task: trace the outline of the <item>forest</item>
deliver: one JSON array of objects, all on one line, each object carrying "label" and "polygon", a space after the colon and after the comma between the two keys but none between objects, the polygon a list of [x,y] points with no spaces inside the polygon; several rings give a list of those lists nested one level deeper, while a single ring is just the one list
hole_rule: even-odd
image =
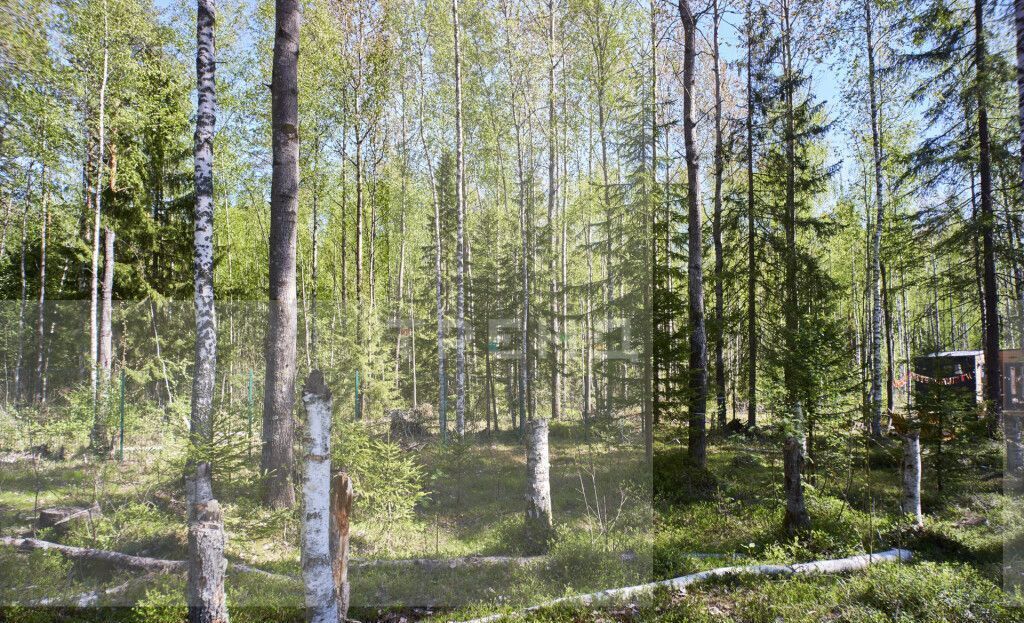
[{"label": "forest", "polygon": [[0,621],[27,622],[588,622],[1024,622],[1024,0],[2,0],[0,18]]}]

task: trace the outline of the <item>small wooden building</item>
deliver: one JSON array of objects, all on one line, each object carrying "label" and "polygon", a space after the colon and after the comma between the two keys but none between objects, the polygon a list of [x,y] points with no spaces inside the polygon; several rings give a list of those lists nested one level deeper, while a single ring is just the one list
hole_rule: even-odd
[{"label": "small wooden building", "polygon": [[[980,350],[964,350],[939,352],[917,357],[914,362],[915,370],[914,381],[915,393],[919,396],[929,391],[929,386],[943,386],[966,392],[972,393],[976,404],[984,401],[984,352]],[[1004,410],[1024,411],[1024,352],[1020,349],[1005,349],[1000,351],[1000,359],[1003,381]]]},{"label": "small wooden building", "polygon": [[1003,377],[1003,384],[1004,410],[1019,411],[1024,411],[1024,350],[1018,349],[1007,349],[1000,352]]},{"label": "small wooden building", "polygon": [[961,350],[959,351],[947,351],[932,353],[915,358],[914,390],[917,397],[928,393],[932,387],[942,386],[952,389],[954,392],[973,395],[972,401],[976,404],[984,400],[984,352],[980,350]]}]

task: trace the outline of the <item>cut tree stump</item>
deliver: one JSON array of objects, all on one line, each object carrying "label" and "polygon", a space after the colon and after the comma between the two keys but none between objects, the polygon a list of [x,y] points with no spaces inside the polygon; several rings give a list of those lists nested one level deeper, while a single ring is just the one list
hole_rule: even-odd
[{"label": "cut tree stump", "polygon": [[51,528],[56,528],[59,530],[66,530],[72,522],[87,521],[101,516],[101,508],[95,504],[89,508],[67,506],[46,508],[40,510],[38,516],[36,524],[38,529]]}]

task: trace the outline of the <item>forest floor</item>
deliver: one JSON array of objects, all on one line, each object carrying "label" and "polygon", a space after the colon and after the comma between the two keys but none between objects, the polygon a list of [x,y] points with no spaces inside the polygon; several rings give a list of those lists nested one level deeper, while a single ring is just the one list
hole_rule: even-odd
[{"label": "forest floor", "polygon": [[[521,564],[426,567],[404,564],[352,569],[352,616],[362,621],[414,619],[463,620],[496,612],[510,612],[562,596],[643,583],[723,566],[768,563],[786,564],[842,557],[900,547],[914,551],[913,563],[880,565],[849,575],[787,578],[744,577],[712,580],[680,594],[664,591],[619,603],[588,607],[565,604],[530,614],[530,620],[553,621],[1017,621],[1024,620],[1024,600],[999,588],[1005,552],[1024,552],[1024,503],[1003,494],[997,444],[945,449],[942,491],[929,473],[930,449],[925,447],[924,530],[911,530],[896,508],[899,490],[898,444],[835,446],[811,461],[806,492],[814,528],[808,539],[790,540],[781,531],[781,468],[778,439],[761,435],[710,436],[707,469],[695,469],[685,459],[685,430],[664,430],[656,443],[653,479],[636,447],[613,426],[596,432],[587,444],[578,425],[555,424],[551,436],[553,505],[558,534],[547,557]],[[38,530],[37,538],[157,558],[184,559],[186,550],[180,455],[157,444],[127,451],[125,462],[92,460],[83,454],[60,460],[7,459],[0,467],[0,536],[28,536],[39,507],[89,505],[98,498],[104,513],[94,520],[75,522],[68,531]],[[442,447],[432,442],[402,456],[415,455],[423,491],[409,514],[395,503],[392,513],[354,519],[352,555],[361,560],[523,555],[521,527],[525,456],[518,436],[507,432]],[[178,575],[145,576],[88,563],[72,563],[50,552],[23,553],[0,547],[0,621],[183,621],[184,578]],[[293,578],[299,575],[297,514],[262,510],[256,502],[258,482],[245,452],[219,473],[218,496],[225,508],[229,559]],[[233,621],[302,621],[301,586],[296,580],[229,571],[228,589]],[[104,600],[109,606],[77,610],[16,606],[49,597],[67,598],[98,588],[125,587]],[[385,461],[380,469],[401,476],[402,466]]]}]

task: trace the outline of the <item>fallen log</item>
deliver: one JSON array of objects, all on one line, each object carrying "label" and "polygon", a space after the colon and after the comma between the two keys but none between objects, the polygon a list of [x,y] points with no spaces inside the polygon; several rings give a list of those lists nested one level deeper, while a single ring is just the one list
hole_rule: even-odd
[{"label": "fallen log", "polygon": [[350,566],[361,569],[389,567],[414,567],[426,570],[445,569],[450,569],[496,565],[517,566],[526,566],[546,560],[547,556],[469,556],[465,557],[442,559],[417,558],[411,559],[351,559]]},{"label": "fallen log", "polygon": [[[103,550],[71,546],[30,538],[0,537],[0,545],[25,551],[34,550],[53,551],[73,560],[85,560],[102,562],[125,568],[145,571],[151,573],[172,573],[185,572],[187,568],[187,561],[144,557]],[[274,573],[240,563],[229,562],[229,568],[239,572],[259,574],[270,579],[298,581],[298,577]]]},{"label": "fallen log", "polygon": [[855,556],[848,558],[800,563],[792,565],[755,565],[722,567],[675,578],[628,587],[617,588],[581,595],[563,597],[513,612],[501,613],[461,622],[462,623],[489,623],[513,616],[519,616],[564,603],[576,603],[588,605],[608,600],[623,599],[650,592],[658,588],[666,588],[677,591],[684,591],[688,586],[717,577],[734,577],[748,575],[783,576],[816,574],[820,573],[829,574],[862,570],[873,564],[888,562],[905,562],[910,560],[912,555],[910,551],[902,549],[893,549],[880,553]]},{"label": "fallen log", "polygon": [[69,559],[99,561],[126,568],[157,573],[182,572],[186,570],[186,562],[182,561],[142,557],[110,551],[64,545],[32,538],[22,538],[0,537],[0,544],[22,550],[35,550],[54,551]]},{"label": "fallen log", "polygon": [[141,577],[134,578],[116,586],[104,589],[98,589],[70,597],[46,598],[23,603],[19,602],[19,605],[30,607],[42,607],[65,606],[80,608],[85,608],[97,605],[102,598],[109,598],[123,593],[136,584],[140,584],[152,578],[149,574]]},{"label": "fallen log", "polygon": [[[121,567],[159,573],[182,572],[187,569],[187,561],[143,557],[105,550],[77,547],[31,538],[0,537],[0,545],[23,550],[37,550],[54,551],[69,559],[99,561]],[[413,559],[350,559],[350,567],[362,569],[385,567],[414,567],[427,570],[495,565],[526,566],[546,560],[545,556],[471,556],[462,558],[440,559],[419,558]],[[238,562],[229,562],[229,568],[240,572],[258,574],[271,579],[298,581],[300,577],[274,573]]]}]

